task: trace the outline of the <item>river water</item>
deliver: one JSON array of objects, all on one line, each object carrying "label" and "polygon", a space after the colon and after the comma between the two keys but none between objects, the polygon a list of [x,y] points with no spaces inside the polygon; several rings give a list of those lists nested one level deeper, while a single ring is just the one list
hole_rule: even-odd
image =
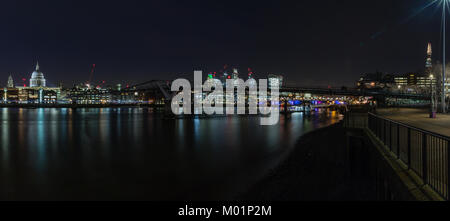
[{"label": "river water", "polygon": [[189,200],[223,200],[230,199],[249,188],[285,158],[294,147],[301,135],[316,129],[338,122],[343,117],[333,111],[322,110],[308,114],[294,112],[290,117],[280,116],[279,124],[271,126],[260,126],[259,116],[231,116],[195,119],[166,119],[152,108],[93,108],[89,109],[51,108],[26,109],[21,108],[0,108],[0,200]]}]

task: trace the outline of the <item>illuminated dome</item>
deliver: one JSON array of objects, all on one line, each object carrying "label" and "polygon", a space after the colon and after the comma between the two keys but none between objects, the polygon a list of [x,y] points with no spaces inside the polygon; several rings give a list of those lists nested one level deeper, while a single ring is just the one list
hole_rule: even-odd
[{"label": "illuminated dome", "polygon": [[39,69],[39,65],[37,62],[35,71],[32,73],[30,81],[30,87],[45,87],[46,85],[46,81],[43,74]]}]

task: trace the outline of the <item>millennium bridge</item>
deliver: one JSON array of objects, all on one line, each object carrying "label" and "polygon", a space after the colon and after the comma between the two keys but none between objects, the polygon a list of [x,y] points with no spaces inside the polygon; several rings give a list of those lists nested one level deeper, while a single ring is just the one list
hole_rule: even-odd
[{"label": "millennium bridge", "polygon": [[[408,100],[420,104],[429,104],[430,100],[430,94],[406,93],[399,93],[390,91],[378,90],[380,91],[363,90],[348,88],[333,88],[325,87],[327,88],[313,87],[281,87],[279,91],[281,100],[287,99],[288,100],[296,100],[298,99],[327,101],[338,98],[343,101],[356,100],[363,98],[366,98],[375,101],[380,104],[385,104],[389,103],[389,100]],[[158,96],[167,101],[171,100],[176,93],[171,91],[171,81],[165,80],[152,80],[133,85],[125,90],[141,93],[149,93],[154,95],[152,96]]]}]

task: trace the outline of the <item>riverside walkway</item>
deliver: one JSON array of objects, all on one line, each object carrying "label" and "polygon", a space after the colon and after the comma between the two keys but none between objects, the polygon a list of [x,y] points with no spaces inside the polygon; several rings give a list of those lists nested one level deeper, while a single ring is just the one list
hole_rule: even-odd
[{"label": "riverside walkway", "polygon": [[378,109],[377,114],[386,118],[403,123],[408,125],[435,133],[450,137],[450,114],[437,114],[436,118],[429,118],[429,113],[427,109],[400,108],[390,108],[388,109]]},{"label": "riverside walkway", "polygon": [[450,200],[450,114],[438,114],[436,118],[429,118],[429,113],[427,109],[389,108],[391,109],[378,109],[375,114],[369,113],[368,117],[368,129],[382,142],[389,152],[406,165],[408,170],[414,171],[415,174],[420,177],[422,184],[428,185],[445,200]]}]

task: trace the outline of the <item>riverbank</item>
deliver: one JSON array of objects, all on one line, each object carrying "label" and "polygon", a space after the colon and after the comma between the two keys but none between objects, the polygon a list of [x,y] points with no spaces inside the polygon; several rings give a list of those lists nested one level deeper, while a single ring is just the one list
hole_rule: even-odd
[{"label": "riverbank", "polygon": [[369,200],[373,199],[365,188],[367,181],[361,178],[351,177],[349,173],[349,166],[346,148],[346,141],[345,130],[340,122],[328,127],[317,130],[304,135],[300,138],[290,156],[263,179],[255,185],[247,192],[238,197],[239,200],[276,201],[284,201],[349,200]]},{"label": "riverbank", "polygon": [[99,108],[120,107],[164,107],[164,105],[154,104],[0,104],[0,108],[7,108],[5,107],[14,108],[30,108],[28,109],[37,108]]}]

